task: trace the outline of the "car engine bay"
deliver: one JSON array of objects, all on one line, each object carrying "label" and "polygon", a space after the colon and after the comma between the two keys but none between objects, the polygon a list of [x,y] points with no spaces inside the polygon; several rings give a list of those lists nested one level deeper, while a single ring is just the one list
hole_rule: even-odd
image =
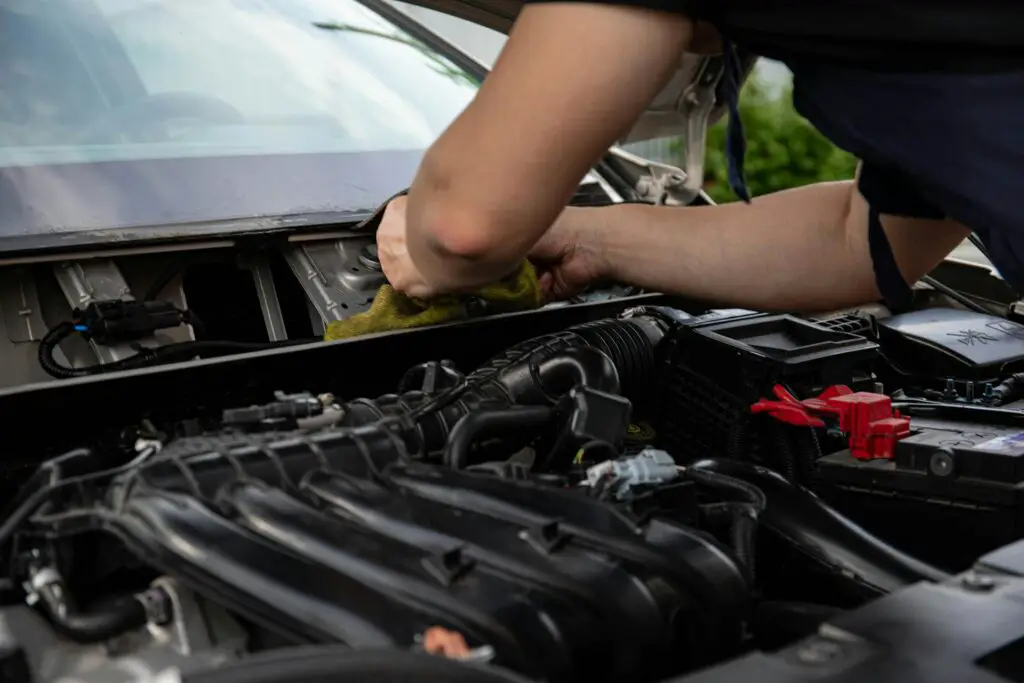
[{"label": "car engine bay", "polygon": [[[384,204],[357,223],[340,223],[307,230],[290,229],[266,230],[199,237],[196,229],[173,231],[162,239],[159,229],[148,229],[146,243],[134,236],[121,248],[115,236],[105,235],[99,246],[0,254],[0,388],[23,386],[35,382],[82,377],[172,362],[263,350],[320,341],[329,325],[367,310],[385,280],[376,252],[375,227]],[[571,202],[575,206],[605,205],[623,200],[614,187],[600,175],[589,174],[580,184]],[[633,294],[633,288],[610,283],[560,305],[571,305]],[[483,307],[476,315],[490,313]]]},{"label": "car engine bay", "polygon": [[126,682],[354,680],[718,682],[758,676],[771,681],[1021,681],[1019,640],[1024,634],[1024,552],[1020,493],[1024,472],[1024,324],[939,300],[898,315],[878,306],[810,318],[739,310],[709,310],[669,297],[647,293],[333,343],[310,344],[14,388],[0,393],[0,412],[8,425],[2,486],[8,508],[0,524],[0,678],[5,681]]}]

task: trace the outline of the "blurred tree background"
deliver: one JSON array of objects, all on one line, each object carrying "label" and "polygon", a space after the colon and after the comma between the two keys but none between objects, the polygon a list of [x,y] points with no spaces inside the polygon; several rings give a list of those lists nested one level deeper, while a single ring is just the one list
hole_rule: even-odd
[{"label": "blurred tree background", "polygon": [[[795,111],[792,102],[792,86],[790,81],[781,87],[766,82],[762,72],[755,70],[744,87],[740,101],[740,111],[746,135],[747,145],[744,168],[751,195],[756,196],[820,181],[846,179],[854,177],[857,161],[853,156],[836,147]],[[725,146],[727,121],[723,119],[709,130],[705,176],[705,189],[717,203],[737,200],[728,183]],[[676,140],[669,148],[681,160],[682,143]]]}]

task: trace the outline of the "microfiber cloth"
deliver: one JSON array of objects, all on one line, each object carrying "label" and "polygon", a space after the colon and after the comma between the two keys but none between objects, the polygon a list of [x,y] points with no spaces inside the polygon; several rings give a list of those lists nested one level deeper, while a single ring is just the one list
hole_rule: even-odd
[{"label": "microfiber cloth", "polygon": [[[534,266],[525,260],[519,270],[498,282],[486,285],[475,292],[463,295],[444,295],[425,301],[411,298],[394,290],[390,285],[382,286],[368,310],[343,320],[329,323],[323,338],[328,341],[351,338],[363,335],[432,325],[475,317],[487,313],[513,312],[538,308],[542,302],[542,294]],[[355,227],[353,231],[376,231],[388,204],[394,199],[407,193],[407,190],[402,190],[383,202],[371,216]]]},{"label": "microfiber cloth", "polygon": [[498,282],[486,285],[471,294],[459,295],[444,295],[428,300],[415,299],[397,292],[389,285],[382,286],[368,310],[340,321],[331,322],[326,328],[324,339],[328,341],[351,338],[368,334],[419,327],[466,319],[488,313],[513,312],[538,308],[542,302],[542,294],[534,265],[524,260],[518,271]]}]

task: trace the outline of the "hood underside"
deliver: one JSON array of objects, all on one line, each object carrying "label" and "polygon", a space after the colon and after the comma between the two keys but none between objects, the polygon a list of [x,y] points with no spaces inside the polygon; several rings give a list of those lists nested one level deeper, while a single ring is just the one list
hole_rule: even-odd
[{"label": "hood underside", "polygon": [[[686,53],[682,57],[676,71],[663,89],[652,101],[638,122],[619,142],[626,143],[680,135],[684,136],[688,147],[699,147],[699,156],[703,157],[703,132],[725,114],[725,107],[716,102],[715,94],[723,68],[723,60],[719,55],[709,56]],[[405,0],[413,4],[463,19],[507,35],[510,31],[524,3],[517,0]],[[746,59],[744,65],[744,77],[748,75],[757,58],[752,56]]]}]

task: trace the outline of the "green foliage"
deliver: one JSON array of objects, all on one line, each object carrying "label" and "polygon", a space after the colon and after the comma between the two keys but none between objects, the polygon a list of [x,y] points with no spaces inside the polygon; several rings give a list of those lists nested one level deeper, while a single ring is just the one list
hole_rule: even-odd
[{"label": "green foliage", "polygon": [[[779,97],[769,94],[761,82],[753,77],[745,85],[740,102],[740,111],[746,135],[747,147],[744,166],[746,178],[753,197],[789,188],[821,181],[845,179],[854,177],[857,159],[835,146],[793,109],[791,88],[783,91]],[[728,183],[726,149],[726,130],[727,120],[723,119],[709,130],[705,174],[705,189],[717,203],[737,200]]]}]

